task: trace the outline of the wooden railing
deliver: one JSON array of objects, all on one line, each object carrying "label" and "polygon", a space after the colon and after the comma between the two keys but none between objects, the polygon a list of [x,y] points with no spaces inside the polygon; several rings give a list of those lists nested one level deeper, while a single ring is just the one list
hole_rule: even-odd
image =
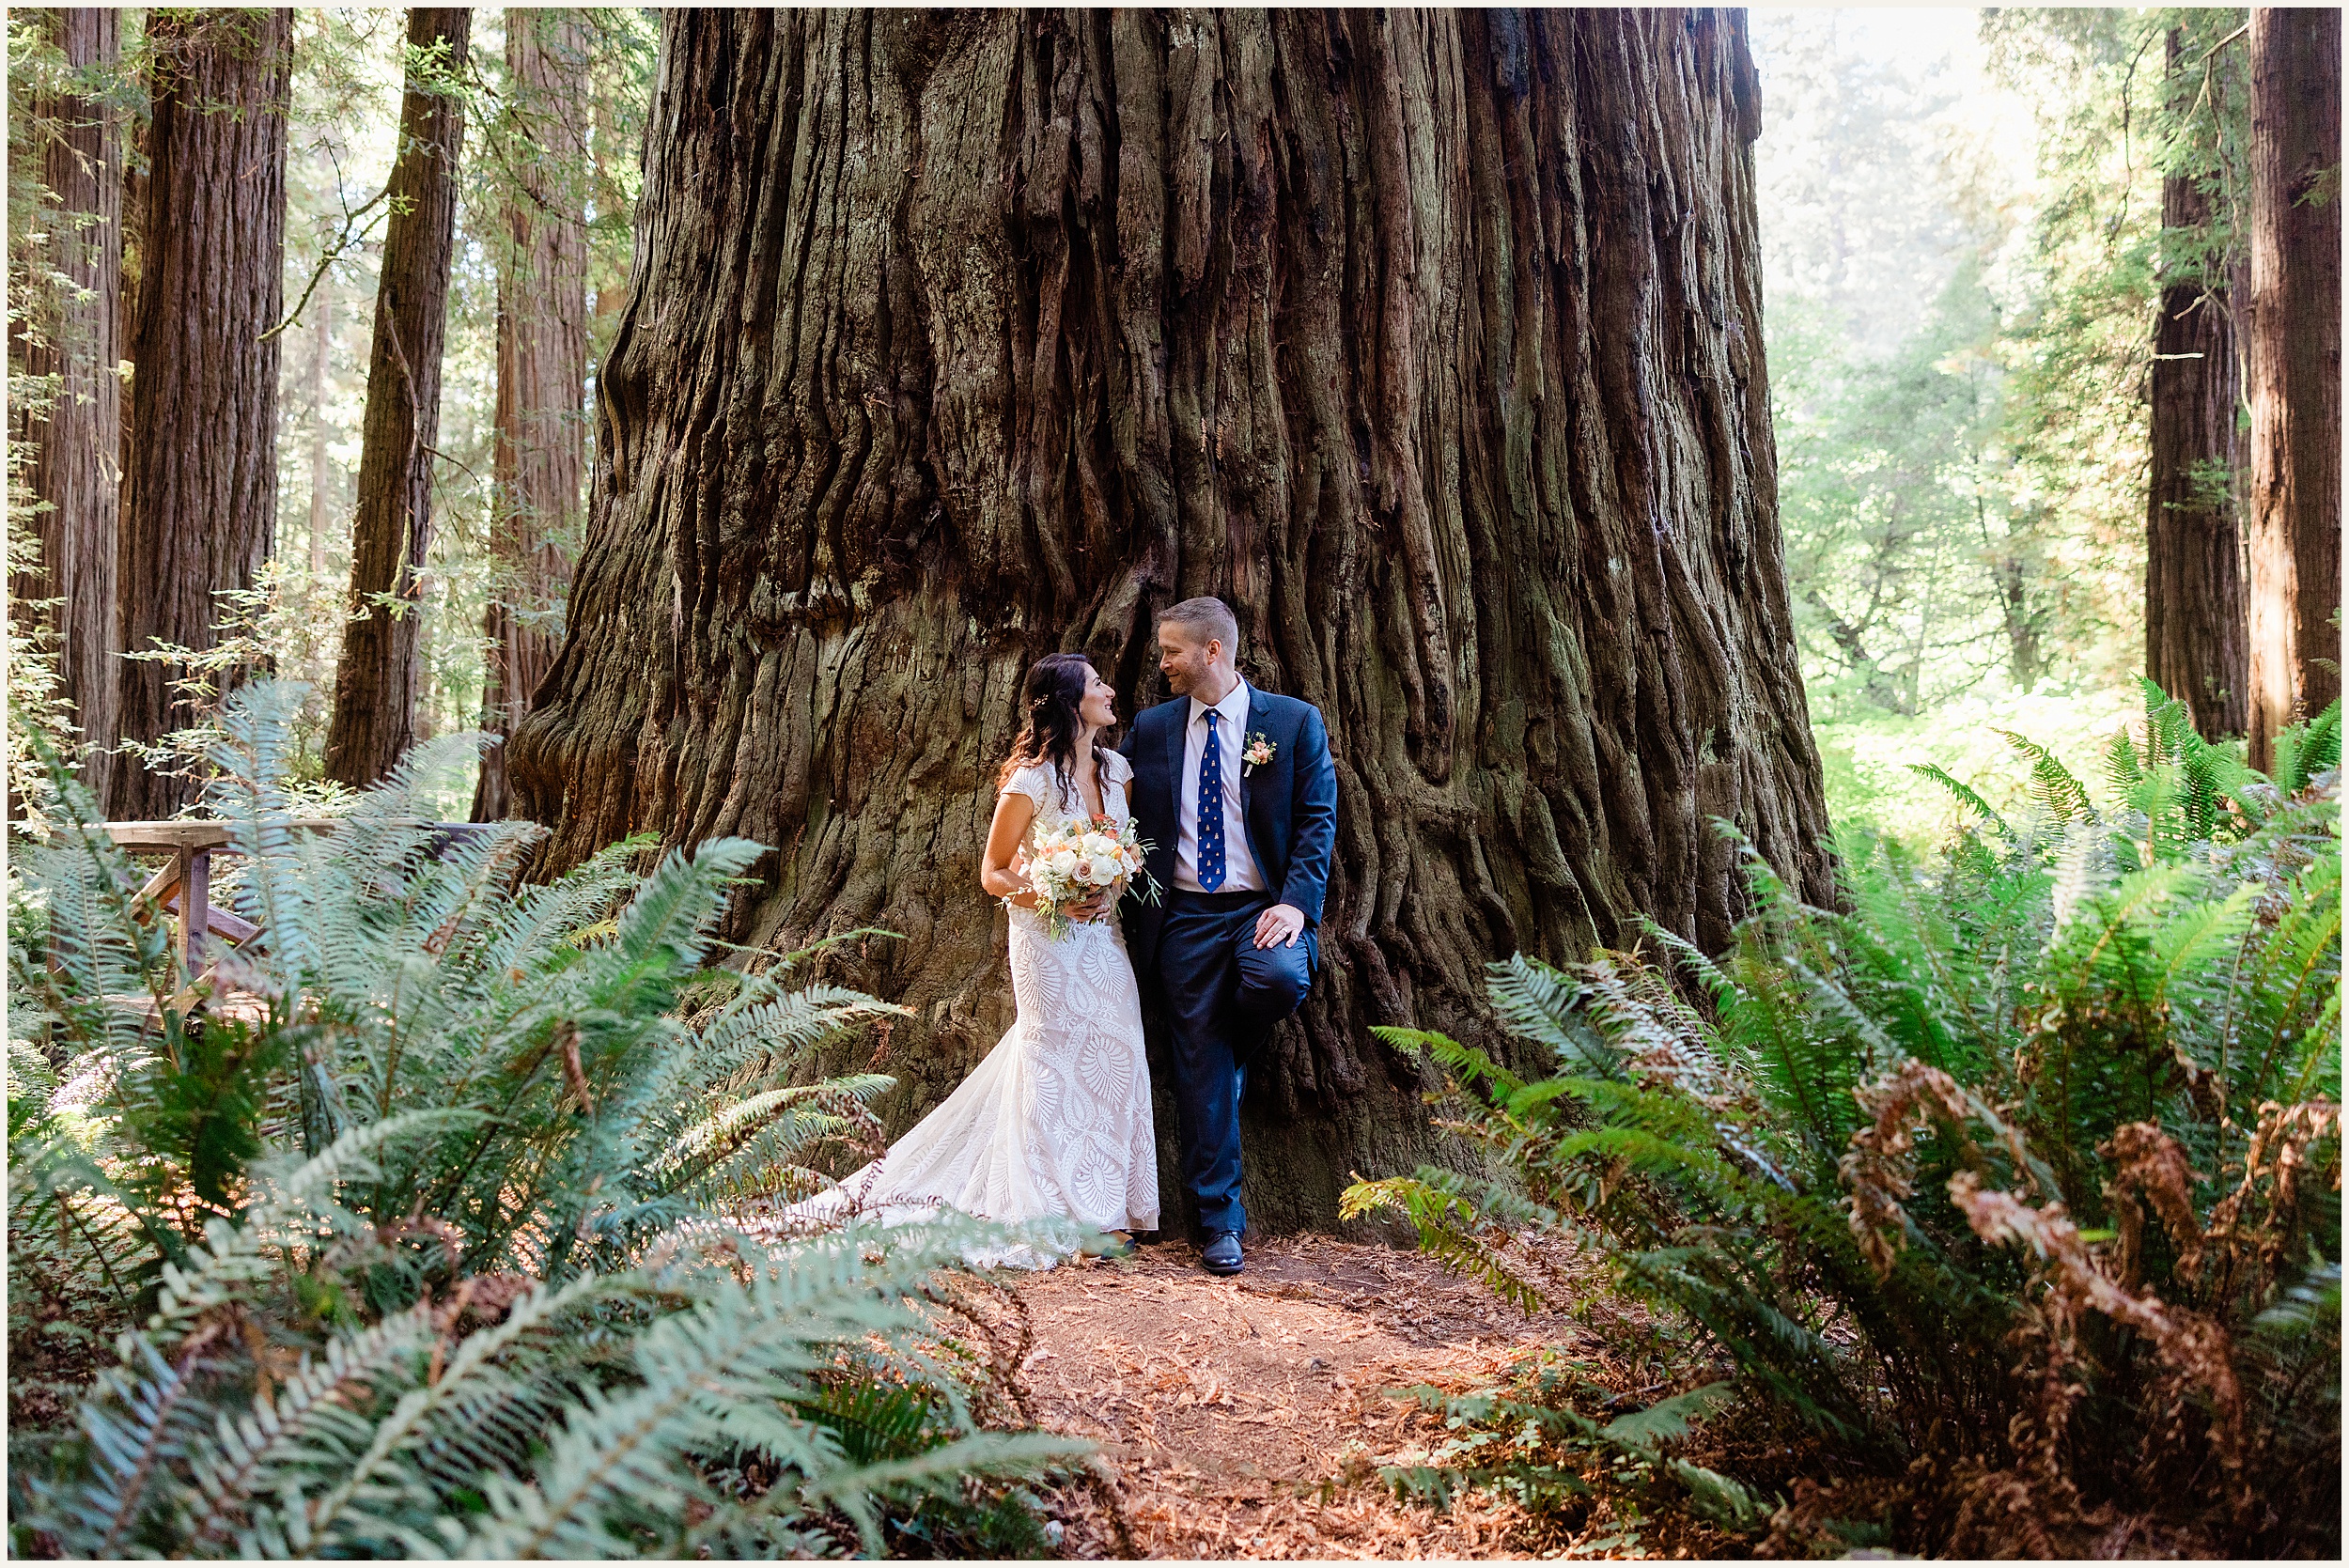
[{"label": "wooden railing", "polygon": [[[212,934],[241,948],[261,934],[261,928],[240,915],[210,903],[210,861],[215,853],[241,854],[230,836],[230,824],[213,820],[106,822],[105,829],[116,846],[132,854],[168,854],[173,858],[143,885],[139,896],[178,916],[179,942],[189,976],[195,976],[204,965],[204,943]],[[438,822],[422,825],[436,831],[435,853],[464,837],[492,830],[495,824]],[[331,832],[342,825],[341,819],[289,819],[278,824],[295,832]]]}]

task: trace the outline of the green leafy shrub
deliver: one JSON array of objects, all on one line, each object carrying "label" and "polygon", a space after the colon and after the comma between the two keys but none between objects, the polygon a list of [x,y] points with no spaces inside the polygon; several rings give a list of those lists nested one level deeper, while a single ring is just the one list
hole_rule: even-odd
[{"label": "green leafy shrub", "polygon": [[1730,1385],[1717,1382],[1674,1394],[1651,1405],[1604,1420],[1583,1413],[1577,1404],[1610,1403],[1607,1391],[1558,1366],[1521,1368],[1518,1388],[1504,1384],[1454,1395],[1423,1385],[1400,1392],[1443,1421],[1448,1434],[1422,1465],[1383,1467],[1378,1473],[1398,1497],[1444,1508],[1462,1488],[1489,1488],[1538,1513],[1593,1494],[1592,1475],[1603,1476],[1617,1498],[1661,1498],[1708,1521],[1732,1527],[1750,1526],[1767,1516],[1769,1510],[1738,1482],[1664,1451],[1733,1396]]},{"label": "green leafy shrub", "polygon": [[[991,1552],[1033,1545],[1034,1521],[1011,1488],[1077,1452],[1059,1438],[985,1429],[988,1365],[952,1332],[963,1303],[950,1269],[993,1234],[960,1222],[805,1233],[776,1224],[773,1206],[822,1184],[806,1162],[824,1143],[869,1140],[876,1077],[794,1087],[790,1073],[819,1038],[887,1006],[829,986],[788,987],[789,960],[753,979],[705,979],[712,923],[757,846],[719,840],[636,875],[624,844],[547,887],[513,886],[534,830],[506,824],[443,845],[421,807],[428,755],[358,800],[332,835],[294,832],[281,782],[291,693],[263,686],[226,711],[216,797],[245,862],[241,898],[263,937],[191,977],[138,899],[139,881],[61,769],[54,833],[19,848],[23,884],[11,908],[9,1281],[12,1366],[80,1359],[94,1380],[50,1379],[57,1421],[26,1420],[11,1384],[10,1529],[18,1552],[51,1555],[809,1555],[941,1540]],[[688,984],[710,1000],[689,1027],[677,1014]]]},{"label": "green leafy shrub", "polygon": [[1395,1043],[1430,1051],[1456,1076],[1465,1129],[1495,1152],[1505,1181],[1433,1171],[1350,1188],[1347,1212],[1402,1208],[1430,1248],[1530,1306],[1544,1293],[1523,1259],[1563,1232],[1595,1240],[1633,1289],[1693,1325],[1849,1479],[1804,1488],[1780,1518],[1780,1546],[1835,1517],[1885,1520],[1909,1550],[2070,1555],[2140,1520],[2186,1544],[2257,1554],[2337,1548],[2340,1440],[2340,858],[2337,706],[2281,744],[2275,784],[2192,736],[2176,706],[2150,692],[2142,743],[2123,737],[2111,751],[2105,805],[2044,751],[2021,741],[2040,812],[2019,826],[1986,809],[1936,858],[1858,834],[1842,844],[1843,908],[1804,907],[1750,853],[1757,908],[1718,962],[1658,930],[1648,952],[1606,952],[1564,972],[1520,958],[1495,968],[1492,996],[1506,1025],[1559,1060],[1559,1076],[1528,1081],[1469,1046],[1402,1031]]}]

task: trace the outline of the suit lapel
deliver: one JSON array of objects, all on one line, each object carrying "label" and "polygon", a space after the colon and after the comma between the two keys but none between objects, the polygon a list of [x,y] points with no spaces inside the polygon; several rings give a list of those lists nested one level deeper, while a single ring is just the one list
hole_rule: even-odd
[{"label": "suit lapel", "polygon": [[[1269,709],[1263,693],[1251,684],[1246,723],[1235,753],[1240,759],[1243,823],[1249,838],[1251,853],[1269,885],[1272,870],[1263,852],[1257,815],[1253,808],[1254,770],[1248,768],[1244,759],[1252,736],[1267,731],[1269,724]],[[1274,887],[1269,890],[1277,896],[1280,889]]]},{"label": "suit lapel", "polygon": [[1170,832],[1179,833],[1180,815],[1180,795],[1184,760],[1185,734],[1190,706],[1189,697],[1175,698],[1166,706],[1176,710],[1167,715],[1165,745],[1167,759],[1164,773],[1167,793],[1165,820],[1170,826]]}]

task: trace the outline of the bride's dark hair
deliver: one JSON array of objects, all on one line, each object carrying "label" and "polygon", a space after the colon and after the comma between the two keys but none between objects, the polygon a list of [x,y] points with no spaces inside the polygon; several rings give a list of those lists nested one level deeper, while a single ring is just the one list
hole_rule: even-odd
[{"label": "bride's dark hair", "polygon": [[[1029,669],[1023,684],[1025,725],[999,774],[999,790],[1020,768],[1041,761],[1052,765],[1064,803],[1075,798],[1073,772],[1078,739],[1083,726],[1079,711],[1094,670],[1089,660],[1079,653],[1055,653],[1040,659]],[[1097,731],[1091,746],[1098,778],[1107,778],[1107,751]]]}]

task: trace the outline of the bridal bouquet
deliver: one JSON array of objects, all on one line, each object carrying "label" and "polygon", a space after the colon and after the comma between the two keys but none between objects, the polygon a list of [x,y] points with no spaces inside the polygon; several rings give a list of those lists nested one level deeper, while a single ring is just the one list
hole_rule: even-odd
[{"label": "bridal bouquet", "polygon": [[1159,894],[1156,883],[1143,869],[1144,858],[1153,846],[1138,837],[1129,818],[1122,823],[1107,815],[1072,819],[1050,830],[1039,825],[1034,831],[1026,866],[1030,886],[1044,901],[1040,908],[1050,939],[1062,940],[1071,928],[1070,908],[1124,877],[1136,878],[1135,888],[1145,900],[1154,902]]}]

